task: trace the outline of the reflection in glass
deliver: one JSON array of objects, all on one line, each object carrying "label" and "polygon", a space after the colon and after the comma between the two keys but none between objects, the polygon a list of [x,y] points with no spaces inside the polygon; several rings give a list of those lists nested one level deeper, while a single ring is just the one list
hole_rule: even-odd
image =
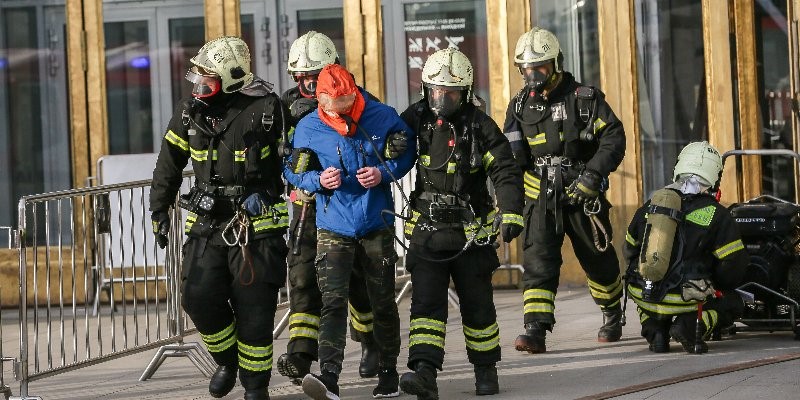
[{"label": "reflection in glass", "polygon": [[489,110],[489,83],[488,52],[486,30],[487,25],[485,3],[476,1],[443,1],[439,2],[412,3],[404,6],[404,25],[407,61],[408,93],[410,104],[421,99],[421,76],[422,68],[429,55],[440,49],[455,47],[465,54],[470,60],[474,69],[474,86],[476,94],[486,102],[486,109]]},{"label": "reflection in glass", "polygon": [[[791,118],[792,109],[789,76],[789,54],[786,0],[760,0],[755,2],[756,58],[759,62],[757,71],[758,87],[762,89],[763,96],[759,100],[762,124],[761,147],[765,149],[793,149]],[[762,161],[762,193],[770,194],[792,202],[795,198],[795,186],[793,176],[793,160],[787,158],[765,157]]]},{"label": "reflection in glass", "polygon": [[322,9],[300,10],[297,13],[297,27],[298,37],[312,30],[322,33],[329,37],[333,42],[337,50],[341,64],[346,67],[345,52],[343,8],[331,8],[329,9]]},{"label": "reflection in glass", "polygon": [[169,29],[170,73],[172,85],[172,97],[173,101],[189,97],[191,93],[192,85],[184,79],[186,73],[191,64],[188,59],[195,56],[205,42],[204,20],[203,17],[193,17],[191,18],[174,18],[169,20]]},{"label": "reflection in glass", "polygon": [[150,46],[148,39],[148,21],[128,21],[126,22],[109,22],[104,24],[106,51],[106,67],[109,144],[110,154],[153,153],[151,82]]},{"label": "reflection in glass", "polygon": [[643,197],[648,200],[653,192],[671,182],[671,174],[679,152],[688,142],[707,139],[707,116],[705,92],[703,42],[701,3],[693,0],[653,1],[647,0],[635,0],[635,11],[639,100],[643,186]]},{"label": "reflection in glass", "polygon": [[[564,55],[564,64],[563,69],[572,73],[576,80],[584,84],[599,87],[600,81],[600,63],[597,15],[597,0],[576,0],[552,2],[546,2],[531,0],[531,24],[548,30],[554,33],[559,40],[559,44]],[[516,38],[513,38],[512,46],[516,44]]]}]

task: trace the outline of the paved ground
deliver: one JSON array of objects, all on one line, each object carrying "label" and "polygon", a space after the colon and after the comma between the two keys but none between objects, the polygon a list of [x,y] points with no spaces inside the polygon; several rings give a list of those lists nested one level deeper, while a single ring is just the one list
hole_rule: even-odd
[{"label": "paved ground", "polygon": [[[496,296],[504,358],[499,365],[501,392],[496,399],[589,399],[610,398],[602,393],[690,374],[695,374],[771,357],[796,358],[791,360],[650,389],[616,397],[620,399],[798,399],[800,395],[800,341],[795,341],[790,333],[740,333],[723,341],[710,343],[710,353],[703,355],[687,355],[673,342],[672,352],[665,354],[650,353],[644,340],[639,337],[639,325],[632,307],[628,309],[628,324],[621,342],[606,344],[596,343],[596,332],[602,317],[585,288],[563,289],[558,293],[556,317],[558,321],[555,332],[548,336],[548,352],[540,355],[519,354],[512,348],[513,340],[522,330],[520,295],[518,291],[497,291]],[[207,399],[207,380],[184,358],[168,358],[152,379],[142,383],[137,380],[155,351],[152,351],[32,382],[29,393],[47,399]],[[448,323],[447,353],[444,372],[439,375],[440,399],[474,399],[472,366],[467,364],[458,313],[453,308]],[[376,379],[358,379],[357,368],[360,351],[356,342],[348,342],[341,385],[343,399],[370,399]],[[272,399],[304,399],[301,390],[276,373],[270,391]],[[4,314],[4,345],[7,351],[17,345],[14,328]],[[403,345],[408,346],[408,299],[400,304],[403,327]],[[275,357],[284,351],[287,340],[284,336],[275,342]],[[238,385],[226,399],[241,399],[243,391]],[[407,347],[401,349],[400,372],[404,372]],[[19,393],[18,383],[7,382],[15,394]],[[403,394],[400,398],[414,399]]]}]

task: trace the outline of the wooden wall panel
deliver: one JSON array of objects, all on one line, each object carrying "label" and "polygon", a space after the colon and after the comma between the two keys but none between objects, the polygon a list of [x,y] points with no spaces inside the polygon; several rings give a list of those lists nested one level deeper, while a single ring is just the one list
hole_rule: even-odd
[{"label": "wooden wall panel", "polygon": [[[761,126],[759,100],[761,96],[758,87],[756,76],[757,67],[755,39],[754,8],[753,2],[747,1],[731,1],[733,6],[736,47],[736,65],[738,89],[738,114],[741,137],[741,149],[761,149]],[[761,194],[762,187],[761,158],[753,156],[742,157],[742,187],[744,199],[749,199]],[[733,163],[733,159],[727,161]]]},{"label": "wooden wall panel", "polygon": [[81,187],[86,185],[86,179],[90,175],[89,156],[88,113],[86,101],[87,96],[86,89],[86,74],[87,64],[85,46],[86,48],[86,38],[83,25],[83,1],[69,1],[66,5],[66,30],[67,52],[66,58],[69,87],[70,133],[71,149],[72,187]]},{"label": "wooden wall panel", "polygon": [[345,50],[348,69],[354,76],[357,84],[363,87],[379,99],[383,100],[385,96],[385,88],[383,42],[383,29],[380,0],[344,0],[343,7],[346,49]]},{"label": "wooden wall panel", "polygon": [[241,36],[240,15],[240,0],[205,0],[204,6],[205,20],[205,39],[208,41],[221,36]]}]

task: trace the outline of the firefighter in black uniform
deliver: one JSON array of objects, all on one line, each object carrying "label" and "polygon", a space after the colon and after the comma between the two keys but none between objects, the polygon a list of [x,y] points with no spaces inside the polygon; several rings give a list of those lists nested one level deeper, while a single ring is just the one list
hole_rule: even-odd
[{"label": "firefighter in black uniform", "polygon": [[[313,196],[295,188],[292,193],[293,212],[290,227],[290,253],[288,258],[291,314],[289,321],[290,336],[287,351],[278,358],[277,367],[280,374],[289,377],[297,384],[309,371],[311,363],[318,358],[318,340],[322,298],[317,282],[315,263],[317,241],[316,210]],[[317,110],[316,88],[318,75],[325,65],[339,63],[338,56],[334,43],[324,34],[312,30],[293,41],[286,70],[298,84],[281,95],[281,101],[290,110],[292,130],[304,115]],[[372,334],[372,313],[363,277],[353,275],[350,287],[350,324],[351,338],[361,343],[362,355],[359,370],[360,376],[365,378],[377,376],[379,353]]]},{"label": "firefighter in black uniform", "polygon": [[[411,105],[401,116],[411,128],[418,132],[418,152],[416,185],[411,195],[412,215],[403,228],[410,243],[406,264],[414,287],[411,307],[408,367],[413,371],[403,375],[400,384],[403,390],[421,400],[439,399],[436,379],[437,371],[442,369],[448,308],[448,286],[452,277],[459,299],[468,360],[474,365],[477,395],[489,395],[499,393],[496,363],[500,360],[499,329],[496,318],[491,279],[492,272],[499,267],[499,260],[492,244],[500,229],[504,241],[509,242],[523,231],[522,215],[523,201],[521,170],[515,165],[509,144],[494,121],[473,103],[473,68],[467,57],[453,47],[435,52],[427,59],[422,72],[424,91],[423,99]],[[496,193],[498,213],[487,187],[487,176],[491,178]]]},{"label": "firefighter in black uniform", "polygon": [[[719,152],[706,142],[694,142],[686,146],[680,153],[673,173],[674,183],[659,191],[635,213],[627,232],[624,254],[628,262],[628,291],[637,306],[642,328],[641,335],[647,339],[650,351],[660,353],[669,351],[670,336],[679,342],[687,353],[703,353],[708,350],[705,341],[716,328],[730,326],[743,311],[745,305],[734,289],[742,283],[749,260],[736,223],[729,211],[712,196],[718,189],[723,164]],[[670,259],[654,256],[660,254],[671,254]]]},{"label": "firefighter in black uniform", "polygon": [[210,395],[219,398],[229,393],[236,382],[237,369],[246,400],[269,399],[268,388],[272,363],[272,332],[278,292],[285,280],[287,247],[283,236],[288,226],[288,210],[282,198],[281,161],[276,147],[284,121],[282,105],[269,84],[251,74],[249,49],[239,37],[221,37],[206,43],[191,61],[194,65],[185,77],[194,84],[191,99],[181,101],[168,125],[154,172],[150,201],[154,232],[161,247],[166,246],[171,220],[169,210],[181,185],[183,169],[191,157],[196,182],[188,194],[180,196],[179,205],[189,211],[185,228],[188,238],[183,248],[184,262],[181,276],[182,306],[193,321],[218,367],[209,384]]},{"label": "firefighter in black uniform", "polygon": [[523,296],[525,333],[516,338],[515,349],[532,353],[546,352],[545,336],[554,326],[554,305],[562,261],[561,250],[565,233],[570,237],[577,259],[587,275],[590,293],[603,312],[604,322],[598,333],[598,342],[611,342],[619,340],[622,333],[621,323],[622,312],[620,303],[622,288],[616,251],[611,244],[610,205],[604,196],[608,176],[622,161],[625,149],[625,135],[622,125],[598,89],[577,83],[570,73],[562,70],[563,58],[557,39],[551,32],[535,27],[517,40],[515,61],[525,81],[525,87],[513,98],[508,106],[504,128],[515,158],[524,171],[525,209]]}]

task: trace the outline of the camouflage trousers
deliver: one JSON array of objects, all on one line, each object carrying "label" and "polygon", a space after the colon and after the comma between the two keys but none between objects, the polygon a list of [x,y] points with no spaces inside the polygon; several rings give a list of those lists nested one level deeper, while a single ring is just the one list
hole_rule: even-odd
[{"label": "camouflage trousers", "polygon": [[318,283],[322,296],[322,304],[319,341],[319,364],[325,370],[339,372],[343,361],[347,326],[349,286],[352,273],[363,276],[373,313],[373,334],[379,350],[381,367],[395,368],[400,349],[399,316],[397,306],[394,299],[395,291],[395,265],[398,257],[394,249],[392,231],[385,230],[373,232],[359,239],[339,235],[321,228],[318,233],[317,255],[316,262]]}]

